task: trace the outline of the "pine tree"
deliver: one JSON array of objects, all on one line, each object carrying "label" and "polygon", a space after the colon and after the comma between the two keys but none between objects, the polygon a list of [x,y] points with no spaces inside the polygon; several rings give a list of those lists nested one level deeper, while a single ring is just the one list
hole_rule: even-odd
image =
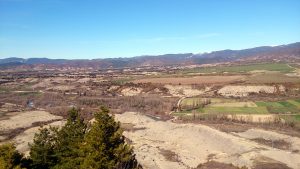
[{"label": "pine tree", "polygon": [[79,168],[81,162],[83,157],[80,154],[80,147],[83,143],[84,136],[86,131],[86,125],[80,117],[78,111],[74,108],[69,111],[69,116],[65,125],[60,129],[53,127],[40,129],[40,132],[35,135],[33,144],[30,145],[31,148],[30,155],[33,164],[32,165],[33,168],[45,168],[74,169]]},{"label": "pine tree", "polygon": [[65,168],[68,169],[68,168],[72,169],[79,168],[79,166],[83,158],[81,154],[80,146],[83,144],[84,138],[86,131],[87,127],[83,120],[84,119],[81,119],[79,115],[79,111],[74,108],[73,109],[69,111],[69,116],[67,120],[67,123],[59,130],[58,134],[57,147],[56,152],[58,156],[59,160],[59,163],[54,167],[57,168],[61,169]]},{"label": "pine tree", "polygon": [[58,163],[58,158],[56,153],[55,150],[57,140],[57,136],[58,128],[51,127],[49,128],[41,128],[38,134],[37,132],[34,137],[33,144],[30,144],[30,157],[32,161],[32,166],[30,166],[34,169],[39,169],[43,168],[44,169],[48,169],[54,166]]},{"label": "pine tree", "polygon": [[23,155],[18,152],[15,147],[12,143],[8,143],[6,144],[0,145],[0,169],[21,169],[21,166]]},{"label": "pine tree", "polygon": [[109,115],[109,110],[103,107],[102,107],[100,111],[95,114],[95,121],[88,131],[86,125],[80,117],[78,110],[73,109],[69,112],[69,116],[67,122],[61,129],[53,127],[47,128],[41,128],[39,133],[35,135],[33,144],[29,145],[31,149],[30,154],[32,164],[30,168],[37,169],[74,169],[78,168],[89,169],[123,169],[136,168],[137,164],[131,147],[125,143],[125,139],[122,135],[122,131],[119,123],[115,122],[113,117]]},{"label": "pine tree", "polygon": [[87,169],[107,169],[122,168],[124,169],[129,168],[134,168],[136,165],[136,161],[131,147],[125,143],[124,135],[123,137],[119,122],[115,122],[113,117],[109,115],[109,111],[106,107],[101,107],[101,110],[95,113],[95,120],[85,138],[85,143],[83,149],[85,156],[83,163],[80,168]]}]

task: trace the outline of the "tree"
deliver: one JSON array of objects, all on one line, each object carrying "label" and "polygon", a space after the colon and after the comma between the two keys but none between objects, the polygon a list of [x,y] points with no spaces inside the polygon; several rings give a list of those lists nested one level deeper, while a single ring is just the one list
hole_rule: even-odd
[{"label": "tree", "polygon": [[81,168],[86,169],[97,169],[102,168],[107,169],[120,168],[124,169],[129,168],[134,168],[136,165],[136,161],[131,147],[125,143],[124,135],[123,137],[119,122],[115,122],[113,117],[109,115],[109,111],[106,107],[101,107],[100,111],[99,111],[94,114],[96,120],[92,124],[90,129],[85,138],[85,143],[83,149],[85,156]]},{"label": "tree", "polygon": [[73,168],[71,169],[79,168],[80,164],[83,159],[81,151],[81,147],[83,143],[85,134],[86,134],[87,127],[83,120],[84,119],[81,119],[79,115],[79,111],[74,108],[69,111],[69,116],[67,120],[67,123],[61,129],[58,133],[57,145],[56,154],[58,155],[59,163],[54,167],[59,169],[66,168]]},{"label": "tree", "polygon": [[35,134],[33,144],[30,145],[30,153],[31,163],[30,168],[37,169],[80,169],[78,168],[87,169],[123,169],[136,168],[137,164],[131,147],[125,143],[125,139],[122,135],[122,131],[119,123],[115,122],[113,117],[109,115],[109,110],[103,107],[102,107],[100,111],[95,114],[95,121],[89,130],[84,122],[80,117],[77,109],[73,109],[69,111],[69,116],[65,125],[59,129],[58,127],[41,128],[39,133]]},{"label": "tree", "polygon": [[21,162],[22,164],[23,155],[18,152],[15,147],[12,143],[8,143],[6,144],[0,145],[0,169],[21,169]]},{"label": "tree", "polygon": [[86,130],[86,125],[80,117],[78,111],[74,108],[69,111],[69,116],[65,125],[60,129],[54,127],[46,128],[42,128],[39,133],[35,135],[33,144],[29,146],[31,147],[30,155],[32,160],[32,167],[35,168],[46,168],[44,169],[51,168],[68,169],[79,168],[80,162],[83,158],[80,154],[80,146],[82,145],[84,137]]},{"label": "tree", "polygon": [[32,161],[32,163],[31,167],[34,169],[38,169],[42,168],[44,169],[48,169],[54,166],[58,163],[58,158],[56,153],[55,150],[57,140],[57,136],[58,128],[51,127],[49,128],[41,128],[38,134],[37,132],[34,137],[33,144],[30,144],[30,157]]}]

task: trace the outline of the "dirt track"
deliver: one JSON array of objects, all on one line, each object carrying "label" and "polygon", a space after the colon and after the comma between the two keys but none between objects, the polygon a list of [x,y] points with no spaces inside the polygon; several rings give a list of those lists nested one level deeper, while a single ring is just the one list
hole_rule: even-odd
[{"label": "dirt track", "polygon": [[[146,116],[131,112],[115,115],[120,122],[133,125],[132,131],[126,131],[124,134],[132,143],[139,162],[146,168],[168,169],[169,168],[195,168],[200,164],[212,160],[224,163],[232,164],[239,167],[245,166],[249,168],[255,168],[256,163],[263,161],[268,164],[269,163],[287,166],[293,168],[300,168],[300,139],[298,138],[267,131],[263,131],[254,129],[244,133],[225,133],[204,125],[186,124],[178,124],[170,122],[158,121]],[[272,148],[271,146],[257,142],[252,138],[271,139],[279,139],[288,140],[289,149],[282,149]],[[261,137],[268,135],[268,138]]]}]

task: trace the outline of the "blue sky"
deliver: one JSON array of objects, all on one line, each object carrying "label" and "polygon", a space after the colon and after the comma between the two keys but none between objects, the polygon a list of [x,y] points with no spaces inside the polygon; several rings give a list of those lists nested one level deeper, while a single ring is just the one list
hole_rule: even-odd
[{"label": "blue sky", "polygon": [[300,41],[300,0],[294,0],[176,0],[0,0],[0,58],[13,57],[42,57],[76,59],[82,58],[86,59],[114,57],[128,57],[142,55],[155,55],[159,54],[192,52],[196,53],[227,49],[240,49],[264,45],[275,45],[286,44]]}]

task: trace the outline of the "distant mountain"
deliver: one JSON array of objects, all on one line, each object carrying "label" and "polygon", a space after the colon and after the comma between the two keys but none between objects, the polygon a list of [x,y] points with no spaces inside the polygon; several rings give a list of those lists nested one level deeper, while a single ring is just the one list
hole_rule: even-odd
[{"label": "distant mountain", "polygon": [[73,67],[82,67],[105,68],[139,67],[142,66],[157,66],[180,65],[205,64],[215,63],[230,62],[249,62],[274,61],[279,61],[300,62],[300,42],[291,44],[271,47],[269,46],[265,46],[247,49],[239,50],[226,50],[216,51],[208,53],[198,54],[189,53],[179,54],[169,54],[153,56],[140,56],[129,58],[117,58],[97,59],[89,60],[85,59],[79,60],[55,59],[41,58],[31,58],[27,59],[12,57],[13,58],[0,59],[0,68],[7,67],[22,66],[31,65],[40,65],[56,67],[66,66]]},{"label": "distant mountain", "polygon": [[217,51],[209,53],[197,55],[192,56],[193,60],[192,62],[196,64],[210,63],[221,62],[226,62],[247,61],[271,61],[275,60],[288,61],[300,61],[300,42],[299,42],[287,45],[275,46],[276,47],[265,46],[247,49],[239,50],[227,50]]}]

